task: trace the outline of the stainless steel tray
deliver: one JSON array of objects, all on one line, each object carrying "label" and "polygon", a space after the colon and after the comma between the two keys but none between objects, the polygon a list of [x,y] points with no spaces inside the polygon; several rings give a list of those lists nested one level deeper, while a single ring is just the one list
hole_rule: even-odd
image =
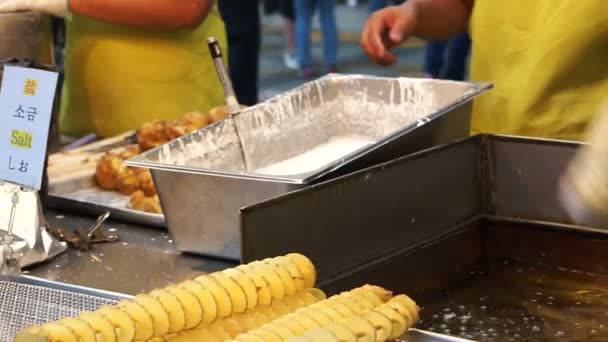
[{"label": "stainless steel tray", "polygon": [[79,177],[59,182],[50,182],[49,189],[48,205],[57,208],[67,208],[81,211],[94,215],[99,215],[109,210],[113,219],[139,224],[161,228],[167,228],[163,214],[153,214],[128,208],[130,197],[114,191],[105,191],[101,189],[96,185],[94,177],[94,169],[91,172],[82,174]]},{"label": "stainless steel tray", "polygon": [[[387,78],[353,75],[329,75],[250,108],[235,116],[129,160],[126,164],[151,168],[170,230],[180,250],[236,260],[241,258],[241,244],[239,234],[239,210],[246,206],[281,195],[293,190],[436,145],[450,142],[468,135],[472,99],[489,88],[488,84],[401,78]],[[332,137],[350,135],[365,137],[374,142],[316,169],[290,175],[277,176],[262,174],[256,170],[297,155],[328,141]]]},{"label": "stainless steel tray", "polygon": [[74,316],[85,310],[94,310],[103,305],[116,303],[120,299],[129,297],[118,294],[43,280],[31,277],[22,276],[15,278],[0,278],[0,341],[12,341],[13,336],[21,329],[27,326],[57,320],[67,316]]}]

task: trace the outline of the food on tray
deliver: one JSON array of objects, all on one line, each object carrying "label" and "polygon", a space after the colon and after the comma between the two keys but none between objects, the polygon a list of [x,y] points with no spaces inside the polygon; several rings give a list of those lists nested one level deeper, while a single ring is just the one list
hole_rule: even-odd
[{"label": "food on tray", "polygon": [[181,118],[177,120],[172,121],[167,124],[166,131],[167,136],[169,140],[173,140],[193,131],[201,128],[207,126],[211,122],[209,116],[196,112],[191,112],[186,114]]},{"label": "food on tray", "polygon": [[106,152],[99,160],[96,167],[96,179],[99,186],[105,190],[117,191],[122,194],[131,196],[130,205],[132,209],[153,213],[162,214],[160,202],[149,170],[123,165],[123,161],[145,151],[159,146],[205,126],[213,122],[219,121],[228,115],[226,107],[218,107],[211,110],[209,114],[203,114],[196,112],[187,113],[179,119],[171,121],[155,121],[144,124],[138,131],[138,145],[132,145]]},{"label": "food on tray", "polygon": [[229,114],[228,108],[224,106],[220,107],[216,107],[209,111],[209,117],[212,123],[214,123],[222,120],[228,116]]},{"label": "food on tray", "polygon": [[400,336],[418,321],[419,309],[415,302],[405,295],[394,296],[391,292],[377,286],[367,285],[327,298],[321,290],[312,287],[316,280],[316,269],[308,258],[299,254],[290,254],[285,256],[263,260],[202,276],[144,294],[140,294],[131,300],[124,300],[113,306],[104,306],[94,312],[84,312],[75,317],[26,328],[16,335],[14,341],[27,342],[76,341],[80,342],[113,341],[353,341],[385,341]]},{"label": "food on tray", "polygon": [[[402,335],[419,320],[419,308],[414,301],[405,295],[391,296],[385,290],[375,287],[366,285],[357,289],[340,294],[298,310],[279,319],[254,330],[249,331],[236,337],[233,341],[289,341],[293,342],[302,341],[310,342],[323,341],[350,341],[354,342],[361,341],[385,341],[397,338]],[[343,311],[337,307],[346,307],[349,311]],[[380,304],[371,304],[381,300]]]},{"label": "food on tray", "polygon": [[159,199],[157,195],[152,196],[148,196],[141,190],[137,190],[131,195],[130,202],[130,207],[133,209],[146,212],[158,214],[162,214],[162,210]]},{"label": "food on tray", "polygon": [[154,148],[163,144],[167,142],[168,140],[166,128],[167,124],[166,121],[155,121],[143,124],[140,128],[137,135],[138,143],[142,150],[148,150]]}]

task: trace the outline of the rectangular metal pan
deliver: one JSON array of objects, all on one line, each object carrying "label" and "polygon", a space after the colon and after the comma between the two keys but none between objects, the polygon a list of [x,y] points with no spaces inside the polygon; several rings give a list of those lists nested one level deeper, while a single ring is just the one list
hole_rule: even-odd
[{"label": "rectangular metal pan", "polygon": [[[472,99],[489,88],[488,84],[401,78],[387,78],[353,75],[329,75],[250,108],[217,124],[190,134],[168,144],[127,161],[129,165],[151,168],[169,228],[179,250],[235,260],[241,259],[241,243],[239,235],[239,209],[291,191],[433,146],[468,136]],[[287,175],[271,175],[260,173],[260,168],[295,156],[338,136],[357,136],[369,139],[372,143],[315,169]]]}]

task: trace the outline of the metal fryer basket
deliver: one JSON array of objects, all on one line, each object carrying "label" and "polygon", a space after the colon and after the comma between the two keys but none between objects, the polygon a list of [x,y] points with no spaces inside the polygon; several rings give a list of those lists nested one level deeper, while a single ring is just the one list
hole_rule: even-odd
[{"label": "metal fryer basket", "polygon": [[9,279],[0,279],[0,341],[12,341],[15,334],[24,327],[56,320],[70,316],[75,316],[84,310],[95,310],[99,307],[106,304],[114,304],[118,298],[114,299],[76,291],[22,281],[13,281]]}]

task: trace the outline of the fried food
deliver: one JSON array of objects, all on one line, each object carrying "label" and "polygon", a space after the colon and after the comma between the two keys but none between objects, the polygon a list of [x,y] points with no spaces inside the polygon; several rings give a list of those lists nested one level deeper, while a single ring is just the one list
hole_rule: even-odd
[{"label": "fried food", "polygon": [[209,118],[212,124],[222,120],[228,116],[229,114],[228,108],[225,106],[219,106],[221,107],[216,107],[210,110],[209,113]]},{"label": "fried food", "polygon": [[171,121],[167,123],[166,133],[170,141],[178,138],[191,132],[207,126],[210,122],[208,115],[206,115],[196,112],[191,112],[186,114],[180,119]]},{"label": "fried food", "polygon": [[98,162],[96,168],[96,179],[98,184],[102,189],[107,190],[115,190],[119,187],[116,182],[116,177],[119,169],[122,164],[122,158],[116,153],[109,152],[104,154]]},{"label": "fried food", "polygon": [[137,175],[137,180],[138,188],[143,191],[146,197],[151,197],[157,195],[157,191],[150,172],[148,169],[140,169],[140,171]]},{"label": "fried food", "polygon": [[153,148],[157,147],[169,141],[166,130],[167,122],[158,120],[143,124],[139,130],[137,135],[138,143],[143,152]]},{"label": "fried food", "polygon": [[160,201],[157,195],[153,196],[146,196],[142,190],[137,190],[131,194],[130,203],[130,207],[133,209],[150,213],[158,214],[162,214],[162,210],[161,206]]},{"label": "fried food", "polygon": [[140,172],[134,168],[130,168],[123,164],[123,161],[132,157],[140,153],[140,148],[136,145],[129,145],[123,148],[110,151],[103,155],[98,162],[96,168],[96,180],[100,187],[105,190],[118,190],[122,193],[131,194],[136,187],[137,175]]},{"label": "fried food", "polygon": [[[267,337],[271,333],[279,335],[282,341],[364,341],[368,342],[385,341],[401,336],[404,332],[415,324],[417,320],[419,308],[409,297],[402,295],[394,297],[391,292],[376,286],[366,285],[318,302],[281,317],[281,319],[236,337],[234,341],[245,341],[250,340],[250,336]],[[301,259],[301,264],[308,264],[307,260],[294,255],[291,259]],[[287,331],[292,333],[289,337]]]},{"label": "fried food", "polygon": [[142,172],[142,169],[128,166],[122,163],[117,172],[115,180],[119,193],[126,195],[130,195],[139,189],[138,175]]},{"label": "fried food", "polygon": [[[271,306],[261,306],[241,314],[234,314],[229,317],[219,319],[211,324],[204,324],[192,330],[186,330],[168,339],[170,341],[180,341],[195,340],[197,336],[208,335],[218,330],[229,335],[228,339],[256,330],[263,325],[269,328],[265,330],[261,330],[261,334],[265,334],[266,337],[277,336],[283,340],[296,335],[288,328],[273,323],[274,315],[270,315],[264,314],[270,311],[280,311],[285,315],[290,314],[306,306],[302,299],[305,295],[304,291],[289,297],[285,297],[283,300],[273,302]],[[293,307],[286,304],[286,301],[300,304]],[[297,330],[303,333],[307,330],[303,328]]]}]

